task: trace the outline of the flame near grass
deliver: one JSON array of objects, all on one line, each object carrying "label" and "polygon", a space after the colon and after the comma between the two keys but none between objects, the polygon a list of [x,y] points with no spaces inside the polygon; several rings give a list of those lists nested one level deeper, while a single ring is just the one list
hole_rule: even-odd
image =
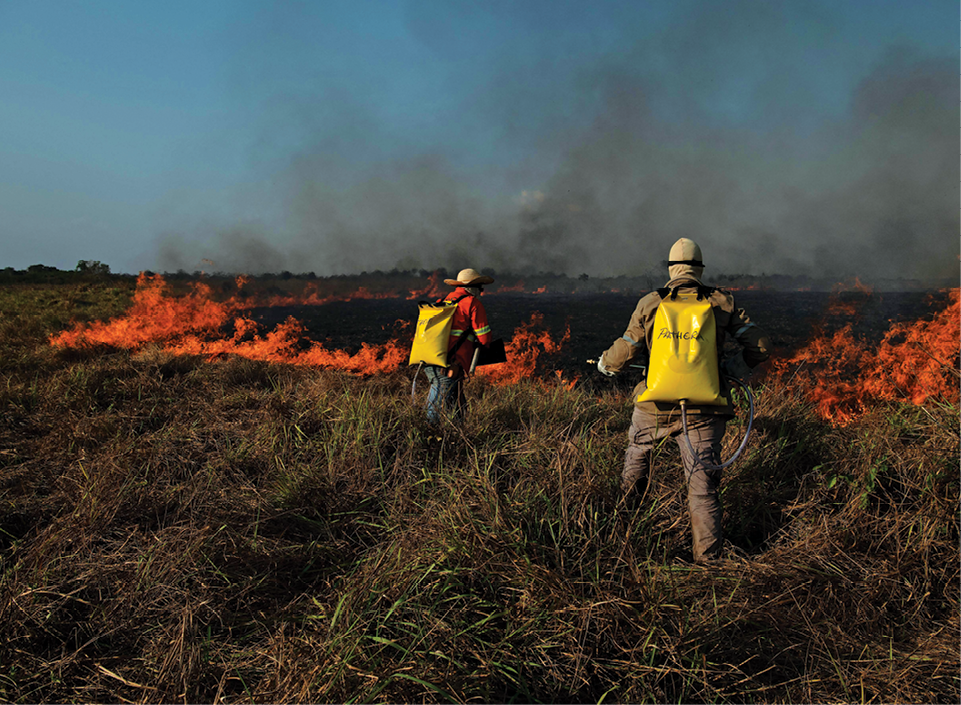
[{"label": "flame near grass", "polygon": [[[339,349],[329,349],[320,342],[310,340],[303,324],[292,316],[268,332],[243,313],[254,304],[239,295],[247,281],[239,276],[237,280],[238,294],[223,302],[214,301],[210,287],[203,283],[194,283],[189,294],[174,297],[162,276],[141,274],[131,308],[123,315],[104,322],[80,324],[50,337],[50,343],[57,347],[82,347],[93,343],[134,350],[150,345],[160,345],[162,350],[179,355],[189,354],[212,358],[234,355],[253,360],[335,369],[362,375],[384,374],[401,368],[408,360],[410,340],[403,321],[392,340],[379,345],[364,342],[355,354]],[[509,384],[534,376],[541,356],[559,352],[570,337],[569,327],[557,342],[543,326],[543,316],[535,311],[529,321],[516,329],[506,346],[510,351],[511,363],[480,368],[480,373],[495,384]],[[309,284],[302,297],[279,296],[266,299],[265,306],[320,305],[334,301],[386,298],[361,288],[351,296],[321,296]],[[415,298],[437,290],[436,276],[426,290],[410,293]],[[225,335],[223,331],[232,327],[233,335]]]},{"label": "flame near grass", "polygon": [[[302,323],[291,317],[269,332],[243,314],[253,303],[239,295],[247,281],[238,276],[238,293],[222,302],[214,300],[210,287],[198,281],[185,296],[172,296],[162,275],[140,275],[132,306],[125,314],[105,322],[79,324],[50,338],[51,345],[68,348],[100,343],[130,350],[157,343],[171,353],[213,357],[236,355],[249,359],[335,369],[363,375],[385,374],[405,366],[411,341],[403,329],[383,345],[364,343],[356,353],[325,347],[322,343],[310,340]],[[893,324],[876,347],[856,338],[850,324],[830,334],[820,328],[810,342],[789,356],[774,360],[773,383],[797,382],[823,418],[839,424],[850,423],[879,401],[894,401],[921,405],[933,399],[957,405],[959,398],[959,289],[949,291],[947,306],[928,319]],[[570,338],[570,324],[557,338],[545,328],[542,314],[536,312],[505,341],[510,363],[478,368],[478,374],[494,384],[507,385],[542,374],[544,359],[561,352]],[[309,286],[301,297],[284,296],[268,299],[266,306],[321,305],[327,302],[385,297],[362,288],[350,296],[321,296]],[[831,316],[855,316],[872,291],[857,282],[855,301],[834,296],[825,314]],[[414,297],[436,293],[440,275],[436,275],[425,290],[410,293]],[[574,385],[557,372],[549,370],[562,385]],[[233,335],[222,333],[232,326]]]},{"label": "flame near grass", "polygon": [[[932,319],[893,324],[875,347],[855,337],[850,323],[834,333],[818,332],[809,343],[789,357],[775,361],[775,382],[799,384],[822,417],[840,424],[850,423],[879,401],[894,401],[921,405],[933,399],[956,405],[959,401],[959,322],[961,315],[959,289],[951,289],[947,306],[935,314]],[[831,310],[852,315],[857,313],[856,308],[838,307]]]}]

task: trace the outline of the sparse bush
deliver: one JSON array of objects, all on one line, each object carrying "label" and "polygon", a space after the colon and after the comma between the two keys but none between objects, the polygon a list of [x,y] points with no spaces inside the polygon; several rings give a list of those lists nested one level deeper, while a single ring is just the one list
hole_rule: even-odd
[{"label": "sparse bush", "polygon": [[97,276],[110,274],[110,266],[101,262],[96,260],[79,260],[75,270],[80,273]]}]

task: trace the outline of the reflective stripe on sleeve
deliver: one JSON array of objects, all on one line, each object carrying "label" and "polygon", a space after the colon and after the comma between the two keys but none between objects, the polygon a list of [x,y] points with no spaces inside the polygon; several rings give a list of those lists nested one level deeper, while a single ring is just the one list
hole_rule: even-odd
[{"label": "reflective stripe on sleeve", "polygon": [[635,341],[631,338],[625,334],[626,335],[622,335],[622,339],[626,341],[634,347],[640,347],[642,343]]},{"label": "reflective stripe on sleeve", "polygon": [[735,337],[739,337],[750,328],[756,327],[754,323],[748,323],[743,326],[735,332]]}]

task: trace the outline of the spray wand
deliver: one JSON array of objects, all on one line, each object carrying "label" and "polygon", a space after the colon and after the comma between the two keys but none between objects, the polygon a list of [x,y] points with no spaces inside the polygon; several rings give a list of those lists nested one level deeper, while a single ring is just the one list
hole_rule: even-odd
[{"label": "spray wand", "polygon": [[[647,366],[645,365],[630,364],[626,366],[628,367],[641,370],[646,374]],[[598,359],[587,359],[584,363],[596,366],[599,361]]]}]

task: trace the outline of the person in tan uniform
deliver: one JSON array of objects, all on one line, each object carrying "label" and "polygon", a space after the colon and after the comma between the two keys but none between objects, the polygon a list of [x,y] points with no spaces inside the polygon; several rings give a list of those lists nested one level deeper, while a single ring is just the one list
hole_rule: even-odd
[{"label": "person in tan uniform", "polygon": [[[721,470],[713,466],[720,465],[720,450],[727,420],[735,414],[729,405],[687,405],[688,436],[695,455],[681,437],[683,431],[680,403],[655,401],[637,402],[638,397],[647,390],[646,380],[642,380],[633,391],[634,407],[621,479],[621,488],[630,504],[637,504],[646,487],[654,445],[668,436],[674,437],[679,445],[688,491],[688,503],[692,528],[694,561],[701,563],[719,558],[723,543],[721,524],[722,510],[719,497]],[[766,334],[751,321],[743,309],[737,308],[732,294],[719,289],[707,289],[716,325],[718,359],[721,360],[726,341],[733,340],[741,347],[740,355],[721,365],[739,378],[769,357],[770,344]],[[655,290],[639,300],[624,334],[598,360],[598,371],[610,377],[626,369],[635,359],[646,365],[653,339],[655,315],[662,296]],[[666,289],[706,289],[701,281],[704,267],[700,247],[690,239],[680,238],[671,248],[668,261],[669,279]],[[722,373],[721,383],[723,397],[730,400],[730,388]]]}]

